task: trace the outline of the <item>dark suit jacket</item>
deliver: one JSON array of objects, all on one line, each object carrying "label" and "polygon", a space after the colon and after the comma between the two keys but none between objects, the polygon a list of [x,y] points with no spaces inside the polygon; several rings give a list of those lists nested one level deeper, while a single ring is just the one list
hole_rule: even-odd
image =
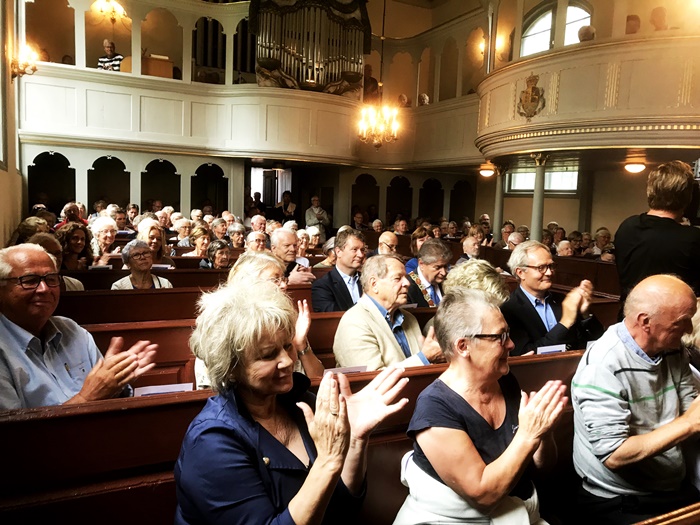
[{"label": "dark suit jacket", "polygon": [[[355,305],[344,281],[335,266],[330,272],[313,282],[312,287],[312,304],[314,312],[323,312],[346,311]],[[360,297],[362,293],[359,279],[357,283]]]},{"label": "dark suit jacket", "polygon": [[420,288],[416,283],[411,277],[407,277],[410,283],[410,286],[408,290],[408,303],[411,304],[415,303],[419,307],[425,308],[430,307],[424,296]]},{"label": "dark suit jacket", "polygon": [[[511,355],[522,355],[530,351],[537,351],[538,347],[563,344],[569,349],[579,350],[584,349],[587,341],[596,339],[601,336],[604,330],[599,321],[594,317],[583,319],[579,318],[575,324],[569,329],[558,322],[548,333],[543,322],[534,307],[519,286],[511,294],[509,300],[501,306],[501,310],[510,330],[510,336],[516,346]],[[557,320],[562,317],[562,310],[560,302],[553,297],[549,303]]]}]

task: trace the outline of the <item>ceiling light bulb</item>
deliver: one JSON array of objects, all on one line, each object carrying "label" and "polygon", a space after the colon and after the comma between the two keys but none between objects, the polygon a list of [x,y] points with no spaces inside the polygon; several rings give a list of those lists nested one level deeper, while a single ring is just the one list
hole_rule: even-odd
[{"label": "ceiling light bulb", "polygon": [[494,170],[492,169],[482,169],[479,171],[480,175],[481,175],[485,177],[490,177],[494,174]]},{"label": "ceiling light bulb", "polygon": [[636,174],[641,172],[645,170],[645,164],[641,163],[629,163],[625,165],[625,170],[630,173]]}]

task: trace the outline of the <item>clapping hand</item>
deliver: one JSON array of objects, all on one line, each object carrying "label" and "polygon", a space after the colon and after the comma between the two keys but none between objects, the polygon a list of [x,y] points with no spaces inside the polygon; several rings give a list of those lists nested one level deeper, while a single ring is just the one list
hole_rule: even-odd
[{"label": "clapping hand", "polygon": [[400,378],[405,369],[399,368],[387,368],[377,375],[370,383],[357,393],[353,394],[347,377],[342,374],[338,374],[338,380],[341,394],[347,404],[348,417],[353,438],[361,440],[367,439],[371,433],[384,419],[402,409],[408,402],[408,398],[403,398],[393,404],[393,402],[408,382],[408,378]]},{"label": "clapping hand", "polygon": [[565,395],[566,387],[559,379],[555,381],[548,381],[540,391],[529,393],[521,392],[521,400],[519,414],[519,431],[523,431],[532,439],[540,440],[544,435],[551,430],[561,415],[568,401]]},{"label": "clapping hand", "polygon": [[311,319],[310,318],[310,311],[307,300],[305,299],[302,301],[297,301],[298,311],[299,312],[295,328],[295,334],[293,340],[293,346],[298,351],[303,351],[307,345],[307,337],[310,326]]}]

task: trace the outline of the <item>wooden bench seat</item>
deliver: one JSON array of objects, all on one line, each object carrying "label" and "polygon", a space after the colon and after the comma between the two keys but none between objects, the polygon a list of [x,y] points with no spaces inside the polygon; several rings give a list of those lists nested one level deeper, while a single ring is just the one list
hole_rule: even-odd
[{"label": "wooden bench seat", "polygon": [[[92,523],[143,525],[172,524],[176,502],[172,470],[186,429],[209,397],[209,390],[140,398],[108,400],[81,405],[50,407],[0,413],[0,447],[9,452],[3,463],[5,476],[0,477],[0,523],[70,522],[75,524]],[[386,420],[371,438],[368,471],[368,492],[360,524],[390,525],[407,492],[400,483],[398,459],[412,446],[405,434],[418,394],[445,370],[445,365],[411,368],[405,372],[410,380],[403,395],[410,399],[409,406]],[[522,357],[512,359],[512,370],[525,390],[538,390],[549,378],[559,378],[569,383],[580,357],[580,351],[554,356]],[[364,373],[350,376],[352,391],[360,390],[376,373]],[[570,436],[573,423],[570,409],[557,430],[557,436]],[[571,462],[570,444],[560,442],[560,462],[565,465]]]}]

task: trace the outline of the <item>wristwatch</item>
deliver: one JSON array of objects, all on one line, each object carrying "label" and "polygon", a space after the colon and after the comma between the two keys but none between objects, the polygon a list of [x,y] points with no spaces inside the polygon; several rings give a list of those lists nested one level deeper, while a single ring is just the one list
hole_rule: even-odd
[{"label": "wristwatch", "polygon": [[311,352],[311,348],[309,343],[307,339],[307,344],[304,350],[298,351],[297,352],[299,357],[302,357],[308,353]]}]

